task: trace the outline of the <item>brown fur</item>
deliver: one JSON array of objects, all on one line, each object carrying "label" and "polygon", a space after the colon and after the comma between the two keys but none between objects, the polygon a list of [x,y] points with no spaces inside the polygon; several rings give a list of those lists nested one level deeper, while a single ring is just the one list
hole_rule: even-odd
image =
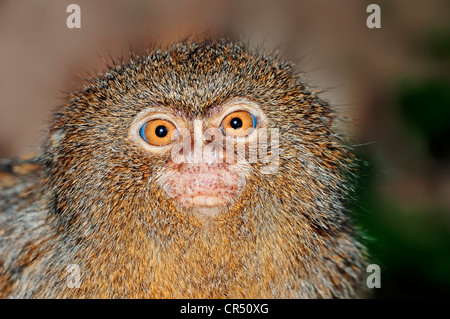
[{"label": "brown fur", "polygon": [[[362,246],[358,243],[344,202],[348,194],[344,176],[352,159],[332,126],[334,115],[326,103],[313,94],[292,72],[291,66],[237,44],[222,40],[197,43],[177,43],[166,51],[154,51],[141,57],[133,54],[130,64],[118,63],[79,92],[70,95],[67,103],[56,111],[44,152],[32,165],[39,165],[41,175],[18,180],[14,187],[0,188],[0,297],[149,298],[355,298],[362,271]],[[153,180],[168,161],[168,155],[150,155],[129,140],[127,133],[132,119],[148,105],[160,105],[188,120],[207,117],[211,108],[235,98],[245,98],[261,106],[271,127],[280,129],[280,165],[277,174],[261,174],[259,164],[242,164],[247,172],[245,186],[234,203],[218,216],[207,221],[178,207]],[[66,267],[71,264],[80,266],[82,283],[80,288],[68,288]]]}]

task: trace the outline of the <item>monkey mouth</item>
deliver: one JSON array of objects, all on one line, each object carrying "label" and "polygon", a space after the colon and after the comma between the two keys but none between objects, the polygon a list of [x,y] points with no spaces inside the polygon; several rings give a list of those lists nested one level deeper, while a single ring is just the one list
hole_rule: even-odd
[{"label": "monkey mouth", "polygon": [[168,195],[183,207],[188,209],[197,208],[211,208],[224,206],[232,202],[238,193],[241,185],[241,180],[236,171],[230,168],[230,165],[222,164],[201,164],[197,165],[189,164],[190,165],[183,164],[170,168],[170,178],[167,178],[164,184],[164,188]]},{"label": "monkey mouth", "polygon": [[230,202],[234,195],[237,191],[237,187],[231,185],[227,185],[216,181],[212,178],[202,176],[193,181],[192,184],[186,184],[185,189],[174,196],[175,199],[188,208],[195,207],[212,207],[225,205]]}]

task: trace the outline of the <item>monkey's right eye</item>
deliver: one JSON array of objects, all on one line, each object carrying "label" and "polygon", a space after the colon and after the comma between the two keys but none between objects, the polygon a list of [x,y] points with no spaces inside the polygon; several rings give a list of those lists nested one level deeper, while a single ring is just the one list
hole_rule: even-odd
[{"label": "monkey's right eye", "polygon": [[244,137],[248,135],[255,129],[256,123],[256,118],[250,113],[246,111],[236,111],[226,116],[222,121],[221,127],[225,134],[236,138],[240,137]]},{"label": "monkey's right eye", "polygon": [[141,137],[148,143],[155,146],[162,146],[170,144],[175,141],[178,137],[178,132],[174,124],[169,121],[160,119],[155,119],[147,122],[141,127],[140,132]]}]

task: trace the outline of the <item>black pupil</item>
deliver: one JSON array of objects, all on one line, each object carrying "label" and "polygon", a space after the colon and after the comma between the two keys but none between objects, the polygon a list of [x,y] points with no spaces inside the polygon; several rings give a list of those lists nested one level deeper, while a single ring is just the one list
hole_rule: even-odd
[{"label": "black pupil", "polygon": [[238,129],[242,127],[243,123],[241,119],[236,117],[234,118],[230,121],[230,126],[234,129]]},{"label": "black pupil", "polygon": [[156,128],[155,132],[156,136],[160,137],[161,138],[165,137],[168,133],[168,129],[164,126],[163,125],[160,125]]}]

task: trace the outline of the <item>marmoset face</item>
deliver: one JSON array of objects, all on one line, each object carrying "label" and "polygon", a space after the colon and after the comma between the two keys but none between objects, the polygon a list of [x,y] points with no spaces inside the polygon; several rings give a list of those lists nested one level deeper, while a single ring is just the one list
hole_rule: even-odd
[{"label": "marmoset face", "polygon": [[[165,51],[157,50],[142,56],[133,55],[128,63],[121,61],[88,83],[83,90],[69,95],[66,103],[55,111],[48,140],[38,161],[41,169],[32,193],[15,194],[24,201],[5,207],[8,218],[0,231],[8,237],[5,246],[18,248],[7,252],[8,269],[16,269],[7,279],[22,275],[24,268],[29,273],[9,286],[18,288],[13,294],[26,296],[29,278],[41,278],[39,274],[49,274],[54,279],[35,282],[37,295],[51,296],[200,297],[328,297],[353,295],[360,271],[361,251],[359,244],[351,238],[353,231],[346,209],[345,170],[349,168],[350,155],[332,126],[333,112],[295,76],[290,65],[226,40],[195,43],[177,43]],[[82,288],[69,290],[61,279],[68,263],[79,265],[84,274]]]},{"label": "marmoset face", "polygon": [[[306,88],[293,73],[291,66],[277,61],[273,57],[250,53],[242,46],[230,43],[205,42],[200,44],[178,44],[166,51],[132,58],[129,64],[119,64],[94,80],[81,91],[71,95],[68,104],[58,110],[51,133],[49,153],[52,182],[65,194],[56,194],[59,203],[63,197],[71,201],[75,195],[116,215],[120,206],[141,212],[136,216],[152,216],[156,213],[171,216],[195,213],[198,217],[222,216],[228,213],[243,214],[243,203],[263,207],[270,204],[274,206],[297,202],[313,214],[320,213],[314,206],[324,206],[329,192],[339,188],[338,182],[334,181],[342,150],[331,132],[331,114],[327,106]],[[73,208],[73,216],[79,216],[80,209]],[[89,189],[100,189],[98,193]]]},{"label": "marmoset face", "polygon": [[[257,104],[245,99],[233,99],[220,105],[212,106],[203,118],[190,118],[187,114],[177,113],[172,108],[158,107],[151,107],[141,112],[134,120],[130,130],[130,138],[151,157],[156,154],[170,156],[167,162],[161,169],[156,180],[158,184],[181,208],[200,213],[210,215],[216,214],[235,202],[241,191],[245,187],[247,175],[251,172],[251,164],[268,159],[267,136],[268,130],[266,117],[263,111]],[[275,142],[278,143],[277,136],[271,140],[273,146],[272,164],[278,161]]]}]

